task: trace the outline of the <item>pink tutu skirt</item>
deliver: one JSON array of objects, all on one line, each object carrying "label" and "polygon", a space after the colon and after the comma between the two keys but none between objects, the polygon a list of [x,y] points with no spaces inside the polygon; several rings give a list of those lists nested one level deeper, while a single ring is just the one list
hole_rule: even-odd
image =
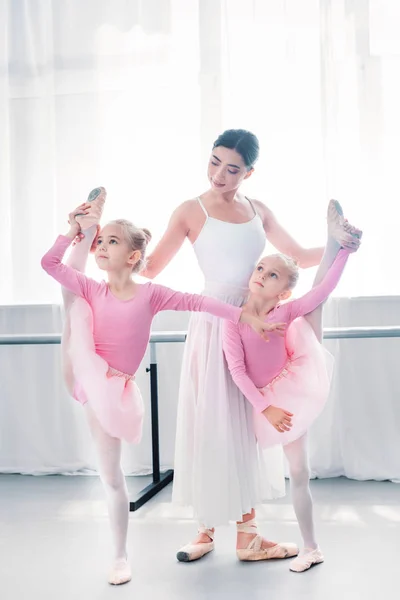
[{"label": "pink tutu skirt", "polygon": [[268,403],[293,413],[291,430],[283,433],[278,432],[262,414],[254,412],[254,424],[256,436],[260,446],[264,448],[280,444],[286,445],[294,441],[302,436],[321,412],[328,398],[333,370],[333,358],[317,339],[309,323],[303,318],[297,318],[288,328],[285,341],[289,358],[285,368],[266,386],[262,390]]},{"label": "pink tutu skirt", "polygon": [[88,303],[81,298],[77,298],[72,304],[69,315],[70,319],[70,337],[68,348],[74,379],[74,398],[82,404],[88,402],[93,409],[104,431],[111,436],[135,444],[139,443],[141,439],[144,413],[144,406],[140,391],[134,380],[134,376],[125,374],[110,367],[106,361],[96,354],[93,336],[93,318],[92,311]]}]

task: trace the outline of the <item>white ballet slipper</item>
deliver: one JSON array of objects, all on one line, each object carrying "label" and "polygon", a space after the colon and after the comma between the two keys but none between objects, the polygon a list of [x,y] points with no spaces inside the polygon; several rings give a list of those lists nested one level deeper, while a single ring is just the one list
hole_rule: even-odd
[{"label": "white ballet slipper", "polygon": [[131,572],[131,568],[127,560],[121,559],[122,560],[115,561],[114,565],[110,571],[108,579],[108,583],[112,585],[121,585],[126,583],[130,581],[132,577]]},{"label": "white ballet slipper", "polygon": [[314,565],[324,562],[324,557],[319,547],[315,549],[305,548],[290,564],[290,570],[294,572],[303,572],[309,569]]},{"label": "white ballet slipper", "polygon": [[254,519],[245,523],[237,524],[237,533],[245,533],[256,534],[249,544],[246,549],[237,549],[237,557],[242,561],[258,561],[274,559],[283,559],[292,557],[298,554],[299,550],[296,544],[290,543],[279,543],[269,548],[262,548],[263,538],[258,533],[257,525]]},{"label": "white ballet slipper", "polygon": [[200,527],[198,531],[199,535],[201,533],[206,534],[210,538],[211,542],[207,543],[199,543],[195,544],[191,543],[186,545],[180,549],[177,553],[177,560],[181,562],[189,562],[197,560],[201,558],[210,552],[214,550],[214,532],[211,530],[204,527]]}]

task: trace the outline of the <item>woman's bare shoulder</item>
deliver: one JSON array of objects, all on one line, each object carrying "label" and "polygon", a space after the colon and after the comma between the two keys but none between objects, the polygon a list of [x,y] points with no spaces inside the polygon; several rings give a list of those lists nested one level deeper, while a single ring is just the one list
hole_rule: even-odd
[{"label": "woman's bare shoulder", "polygon": [[195,217],[197,217],[203,213],[203,210],[199,202],[199,197],[187,200],[178,205],[173,214],[178,218],[186,220]]}]

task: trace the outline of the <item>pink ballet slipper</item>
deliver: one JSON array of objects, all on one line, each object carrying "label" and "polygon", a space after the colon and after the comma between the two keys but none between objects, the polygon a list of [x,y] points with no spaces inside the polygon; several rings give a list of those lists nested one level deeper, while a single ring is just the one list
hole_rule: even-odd
[{"label": "pink ballet slipper", "polygon": [[197,533],[202,533],[207,535],[211,540],[208,544],[207,542],[191,543],[186,545],[179,550],[177,554],[177,560],[181,562],[189,562],[197,560],[201,558],[210,552],[214,550],[214,532],[211,530],[204,527],[200,527]]},{"label": "pink ballet slipper", "polygon": [[237,533],[245,533],[254,534],[254,537],[245,549],[237,549],[237,557],[242,561],[260,561],[274,559],[283,559],[292,557],[297,555],[299,550],[296,544],[290,543],[279,543],[269,548],[262,548],[263,539],[261,535],[259,535],[257,525],[254,519],[251,520],[244,523],[237,524]]},{"label": "pink ballet slipper", "polygon": [[88,214],[83,215],[77,215],[76,220],[80,225],[82,230],[86,230],[94,225],[98,225],[100,221],[104,206],[107,194],[105,188],[99,187],[92,190],[89,195],[87,200],[90,204],[90,208]]},{"label": "pink ballet slipper", "polygon": [[319,547],[315,549],[305,548],[290,564],[290,570],[294,572],[303,572],[309,569],[314,565],[324,562],[324,557]]},{"label": "pink ballet slipper", "polygon": [[121,585],[127,583],[131,580],[131,569],[129,564],[126,559],[122,559],[115,562],[109,574],[108,583],[112,585]]},{"label": "pink ballet slipper", "polygon": [[330,200],[328,207],[327,217],[328,229],[328,235],[337,241],[341,247],[353,250],[357,250],[360,244],[360,240],[362,232],[350,225],[343,215],[343,211],[340,203],[336,200]]}]

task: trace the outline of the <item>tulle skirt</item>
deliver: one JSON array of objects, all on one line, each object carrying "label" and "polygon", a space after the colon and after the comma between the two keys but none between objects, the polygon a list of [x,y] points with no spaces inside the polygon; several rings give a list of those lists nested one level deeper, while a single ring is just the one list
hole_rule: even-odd
[{"label": "tulle skirt", "polygon": [[[283,454],[281,446],[262,451],[257,444],[254,428],[253,408],[233,382],[225,361],[222,344],[222,320],[204,313],[196,313],[191,318],[184,354],[179,393],[173,500],[178,505],[192,507],[194,517],[207,527],[226,524],[231,520],[236,521],[264,501],[285,495]],[[209,283],[203,293],[237,306],[242,305],[248,293],[248,289]]]},{"label": "tulle skirt", "polygon": [[74,384],[73,394],[75,399],[82,404],[89,403],[105,432],[112,436],[134,444],[139,443],[141,439],[144,414],[144,406],[140,391],[134,380],[134,376],[126,374],[111,368],[105,360],[96,354],[93,336],[93,316],[89,304],[81,298],[76,298],[69,311],[70,330],[67,349],[72,369]]},{"label": "tulle skirt", "polygon": [[296,440],[306,432],[322,410],[328,398],[329,394],[333,370],[333,358],[317,339],[309,323],[303,318],[298,318],[288,328],[285,339],[289,358],[285,367],[277,377],[262,390],[266,400],[270,404],[293,413],[291,430],[280,434],[262,414],[254,412],[254,427],[259,445],[264,448],[279,444],[285,445]]}]

